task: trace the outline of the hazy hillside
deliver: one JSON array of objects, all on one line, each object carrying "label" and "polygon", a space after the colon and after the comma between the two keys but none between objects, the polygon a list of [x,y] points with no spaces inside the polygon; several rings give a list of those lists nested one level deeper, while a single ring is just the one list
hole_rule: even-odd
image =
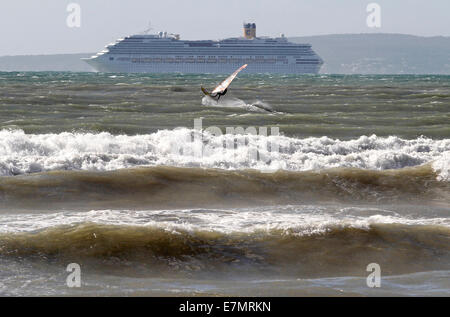
[{"label": "hazy hillside", "polygon": [[321,72],[347,74],[359,73],[366,74],[399,74],[403,73],[418,74],[450,74],[450,37],[424,37],[396,34],[350,34],[346,35],[331,35],[291,38],[292,41],[299,43],[310,43],[318,54],[324,59],[325,63]]},{"label": "hazy hillside", "polygon": [[[424,37],[396,34],[346,34],[344,35],[330,35],[303,37],[295,37],[289,39],[295,42],[312,44],[315,51],[324,59],[325,63],[322,69],[321,73],[352,74],[358,73],[363,74],[450,74],[450,37]],[[93,56],[93,52],[84,54],[42,55],[18,56],[8,56],[0,57],[0,71],[92,71],[91,67],[79,58]]]},{"label": "hazy hillside", "polygon": [[93,56],[92,52],[82,54],[72,54],[38,55],[7,56],[0,57],[0,71],[77,71],[81,72],[86,71],[94,71],[88,64],[81,60],[81,58]]}]

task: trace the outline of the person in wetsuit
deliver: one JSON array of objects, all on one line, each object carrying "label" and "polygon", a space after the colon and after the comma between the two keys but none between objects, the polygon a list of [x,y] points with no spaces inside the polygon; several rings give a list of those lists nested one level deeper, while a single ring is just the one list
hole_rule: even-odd
[{"label": "person in wetsuit", "polygon": [[212,95],[210,96],[214,98],[218,97],[217,99],[217,103],[220,99],[222,95],[223,97],[227,92],[228,89],[226,89],[222,92],[219,92],[214,95]]}]

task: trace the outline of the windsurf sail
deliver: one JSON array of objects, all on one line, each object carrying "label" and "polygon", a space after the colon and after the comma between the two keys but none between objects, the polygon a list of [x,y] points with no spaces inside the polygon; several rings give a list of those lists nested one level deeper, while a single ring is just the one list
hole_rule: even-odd
[{"label": "windsurf sail", "polygon": [[210,96],[210,93],[203,87],[201,87],[202,92],[206,95],[209,96]]},{"label": "windsurf sail", "polygon": [[[226,79],[211,92],[211,94],[221,93],[226,90],[233,80],[234,80],[238,73],[247,67],[247,64],[246,64],[242,66],[234,72]],[[206,92],[202,89],[204,93]]]}]

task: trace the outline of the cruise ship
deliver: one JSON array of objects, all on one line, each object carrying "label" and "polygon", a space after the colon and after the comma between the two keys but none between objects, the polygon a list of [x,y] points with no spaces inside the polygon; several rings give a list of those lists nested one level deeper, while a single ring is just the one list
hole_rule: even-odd
[{"label": "cruise ship", "polygon": [[229,38],[217,41],[207,40],[181,40],[179,34],[170,34],[163,32],[156,34],[142,34],[129,36],[119,39],[114,43],[106,46],[104,50],[89,58],[83,59],[97,71],[101,72],[144,73],[230,73],[243,64],[249,64],[245,73],[264,73],[295,74],[318,73],[323,63],[322,59],[314,52],[309,44],[297,44],[290,42],[283,34],[276,38],[264,37],[256,37],[256,23],[244,23],[243,37]]}]

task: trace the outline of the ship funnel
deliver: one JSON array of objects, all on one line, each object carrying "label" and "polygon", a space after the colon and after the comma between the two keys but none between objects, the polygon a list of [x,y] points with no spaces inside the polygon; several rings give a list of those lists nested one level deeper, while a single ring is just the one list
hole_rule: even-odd
[{"label": "ship funnel", "polygon": [[252,39],[256,37],[256,24],[254,23],[244,23],[243,28],[244,26],[244,37],[247,39]]}]

